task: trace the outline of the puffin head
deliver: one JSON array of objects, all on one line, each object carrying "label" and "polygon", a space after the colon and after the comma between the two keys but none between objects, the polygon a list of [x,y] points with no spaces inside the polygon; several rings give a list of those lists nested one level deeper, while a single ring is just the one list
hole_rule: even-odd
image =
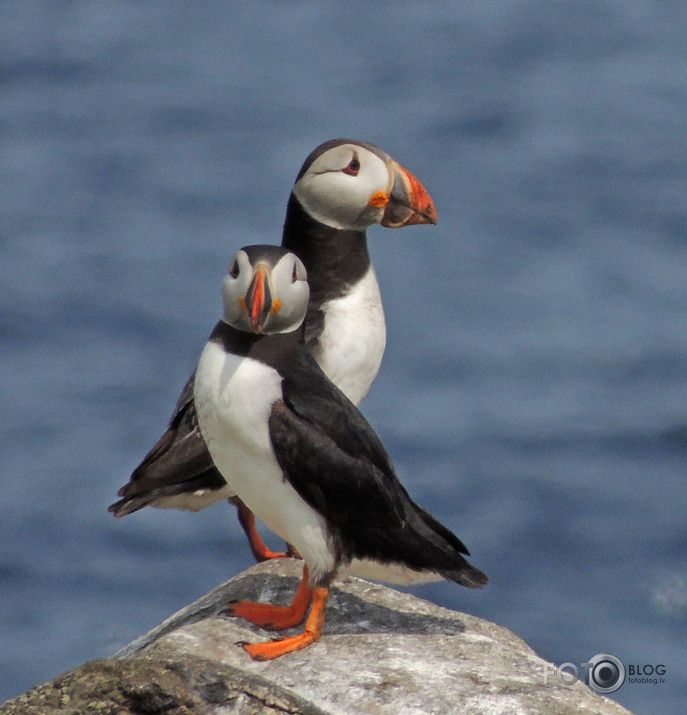
[{"label": "puffin head", "polygon": [[323,143],[309,155],[300,171],[292,193],[308,214],[321,223],[337,229],[362,230],[375,223],[394,228],[415,224],[428,223],[436,224],[437,214],[433,201],[421,183],[387,154],[369,143],[346,139],[336,139]]},{"label": "puffin head", "polygon": [[305,268],[301,260],[293,253],[281,247],[268,245],[255,245],[242,248],[233,257],[223,283],[224,322],[239,330],[260,334],[286,333],[297,329],[305,318],[310,292]]}]

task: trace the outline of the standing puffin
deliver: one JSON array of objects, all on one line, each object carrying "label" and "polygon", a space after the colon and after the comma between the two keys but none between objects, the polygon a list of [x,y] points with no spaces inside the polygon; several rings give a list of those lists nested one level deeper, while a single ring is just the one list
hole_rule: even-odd
[{"label": "standing puffin", "polygon": [[[319,146],[308,156],[299,173],[288,202],[282,244],[299,257],[309,272],[310,298],[304,326],[306,342],[326,375],[356,404],[362,400],[378,372],[385,345],[386,332],[380,292],[367,248],[366,228],[376,223],[393,228],[424,223],[436,223],[436,210],[430,196],[418,180],[384,152],[367,142],[336,138]],[[241,523],[257,560],[286,554],[271,552],[261,540],[252,514],[235,496],[214,465],[199,430],[193,397],[194,375],[183,390],[166,431],[117,494],[122,498],[108,508],[118,518],[148,505],[197,511],[226,497],[238,505]]]},{"label": "standing puffin", "polygon": [[300,553],[304,561],[303,579],[290,606],[282,607],[262,603],[240,602],[230,604],[226,611],[267,629],[281,629],[301,623],[310,609],[303,634],[263,643],[241,645],[256,660],[268,660],[305,647],[320,638],[330,583],[338,574],[349,573],[395,583],[420,583],[446,578],[474,589],[486,585],[487,576],[464,559],[469,552],[456,536],[413,502],[395,475],[391,461],[378,437],[352,402],[326,376],[303,341],[308,326],[298,328],[308,308],[308,286],[305,267],[294,253],[272,246],[251,246],[238,251],[223,284],[224,312],[201,355],[196,373],[194,395],[199,425],[215,465],[244,504]]}]

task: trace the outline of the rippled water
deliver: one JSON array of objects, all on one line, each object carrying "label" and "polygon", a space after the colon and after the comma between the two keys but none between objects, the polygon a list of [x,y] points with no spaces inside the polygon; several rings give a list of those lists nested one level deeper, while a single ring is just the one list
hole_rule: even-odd
[{"label": "rippled water", "polygon": [[667,665],[665,685],[625,684],[613,697],[638,712],[679,712],[687,692],[686,458],[687,454],[687,222],[685,145],[687,138],[687,10],[678,2],[509,2],[419,3],[219,3],[4,3],[0,9],[0,358],[3,364],[0,540],[0,702],[85,660],[106,655],[252,562],[231,510],[222,504],[195,515],[151,510],[114,522],[105,509],[160,432],[220,310],[219,285],[231,253],[242,244],[279,241],[286,199],[304,156],[322,140],[341,135],[369,140],[388,151],[426,184],[438,206],[440,226],[368,232],[385,303],[390,336],[384,365],[362,409],[380,432],[412,494],[462,537],[493,582],[478,594],[447,584],[414,589],[420,596],[488,618],[513,629],[549,661],[581,663],[602,651],[629,662]]}]

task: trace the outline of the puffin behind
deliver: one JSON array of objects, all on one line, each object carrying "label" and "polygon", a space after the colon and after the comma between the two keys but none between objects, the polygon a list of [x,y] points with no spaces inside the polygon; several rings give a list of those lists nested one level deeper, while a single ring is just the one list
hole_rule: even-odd
[{"label": "puffin behind", "polygon": [[330,584],[338,574],[349,573],[396,583],[418,583],[448,578],[472,589],[486,585],[488,578],[466,560],[467,548],[453,533],[415,503],[398,480],[389,457],[377,435],[353,403],[325,375],[306,346],[303,319],[308,303],[308,286],[303,265],[293,253],[274,247],[248,247],[238,252],[224,281],[224,314],[203,350],[196,374],[194,395],[200,429],[214,462],[228,484],[246,506],[299,552],[305,562],[302,581],[290,606],[281,607],[260,603],[233,603],[227,609],[229,615],[240,616],[261,627],[278,630],[300,624],[310,609],[303,634],[265,643],[241,644],[255,660],[272,659],[307,646],[320,638]]},{"label": "puffin behind", "polygon": [[[305,321],[305,339],[324,372],[356,405],[363,399],[378,371],[384,350],[386,333],[381,297],[367,248],[365,229],[376,223],[389,228],[436,222],[436,210],[431,198],[420,182],[386,153],[367,142],[345,139],[326,141],[309,154],[299,172],[288,203],[282,243],[302,260],[309,274],[310,300]],[[148,506],[198,510],[226,497],[237,505],[239,518],[257,561],[287,554],[269,550],[258,534],[252,513],[237,499],[213,463],[199,430],[193,395],[195,378],[193,374],[182,391],[167,429],[118,493],[121,498],[108,508],[118,518]]]}]

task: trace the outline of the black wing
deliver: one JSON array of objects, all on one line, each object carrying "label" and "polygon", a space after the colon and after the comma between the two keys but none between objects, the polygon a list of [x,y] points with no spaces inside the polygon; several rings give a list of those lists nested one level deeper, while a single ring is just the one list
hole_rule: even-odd
[{"label": "black wing", "polygon": [[469,553],[462,542],[450,531],[413,502],[397,478],[391,460],[375,432],[356,407],[324,375],[311,356],[303,354],[284,378],[282,384],[283,398],[273,406],[269,422],[270,435],[276,457],[287,479],[305,501],[325,517],[337,540],[343,559],[370,558],[386,563],[397,562],[422,571],[433,571],[471,587],[483,586],[487,577],[462,558]]},{"label": "black wing", "polygon": [[312,347],[319,339],[324,329],[325,317],[322,308],[311,304],[308,308],[304,322],[304,338],[305,344]]},{"label": "black wing", "polygon": [[193,397],[195,372],[185,385],[176,406],[168,428],[132,474],[130,480],[117,494],[123,498],[110,506],[108,510],[118,517],[131,513],[161,498],[192,492],[202,489],[218,489],[226,486],[226,482],[214,465],[200,431]]}]

